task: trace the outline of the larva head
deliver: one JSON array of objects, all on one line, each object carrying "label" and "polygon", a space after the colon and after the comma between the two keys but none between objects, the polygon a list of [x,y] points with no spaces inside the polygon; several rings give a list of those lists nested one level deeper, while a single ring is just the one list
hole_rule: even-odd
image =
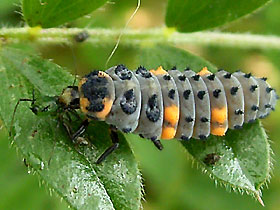
[{"label": "larva head", "polygon": [[61,105],[65,108],[78,109],[80,106],[80,97],[79,93],[78,88],[77,86],[69,86],[63,90],[61,95],[59,96],[58,100]]},{"label": "larva head", "polygon": [[90,118],[98,120],[104,120],[111,110],[115,96],[115,90],[113,82],[110,76],[104,72],[95,70],[89,74],[82,78],[78,86],[80,95],[80,105],[81,111],[87,115]]}]

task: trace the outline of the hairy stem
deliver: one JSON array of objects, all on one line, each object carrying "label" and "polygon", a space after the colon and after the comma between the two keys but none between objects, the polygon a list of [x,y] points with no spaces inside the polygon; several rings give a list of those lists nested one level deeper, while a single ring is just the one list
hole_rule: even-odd
[{"label": "hairy stem", "polygon": [[34,28],[4,28],[0,29],[0,40],[5,43],[26,41],[27,40],[44,43],[54,43],[59,44],[64,43],[71,44],[74,40],[74,36],[81,32],[86,31],[90,37],[85,41],[96,44],[110,44],[115,43],[118,36],[122,31],[123,34],[121,42],[123,44],[134,44],[157,43],[167,43],[165,42],[176,44],[191,44],[213,46],[224,46],[242,48],[247,49],[251,48],[258,49],[280,49],[280,37],[273,36],[246,34],[237,34],[217,32],[207,32],[185,33],[179,33],[165,28],[138,30],[127,29],[123,31],[114,29],[89,29],[67,28],[52,28],[48,29]]}]

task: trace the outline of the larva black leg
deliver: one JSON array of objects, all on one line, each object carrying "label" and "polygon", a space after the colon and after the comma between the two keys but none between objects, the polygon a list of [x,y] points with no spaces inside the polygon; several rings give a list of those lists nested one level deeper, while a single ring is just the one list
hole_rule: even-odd
[{"label": "larva black leg", "polygon": [[65,120],[64,119],[62,115],[59,115],[59,119],[66,131],[70,139],[72,139],[72,136],[73,132],[72,128],[69,123]]},{"label": "larva black leg", "polygon": [[33,96],[33,99],[27,99],[23,98],[18,100],[15,106],[12,116],[12,118],[9,131],[9,136],[11,136],[13,123],[14,123],[15,114],[20,103],[23,102],[32,102],[33,105],[35,100]]},{"label": "larva black leg", "polygon": [[99,164],[105,160],[105,158],[118,148],[119,144],[119,141],[118,134],[115,128],[110,128],[110,135],[113,145],[106,149],[104,153],[100,156],[96,162],[96,164]]},{"label": "larva black leg", "polygon": [[81,118],[77,112],[75,112],[77,111],[73,109],[69,109],[68,111],[79,120],[81,120]]},{"label": "larva black leg", "polygon": [[71,139],[74,143],[75,141],[75,140],[85,132],[89,124],[89,123],[88,119],[87,119],[83,121],[80,126],[78,130],[72,135]]},{"label": "larva black leg", "polygon": [[163,145],[161,144],[160,140],[155,139],[151,139],[151,140],[158,149],[161,150],[163,149]]}]

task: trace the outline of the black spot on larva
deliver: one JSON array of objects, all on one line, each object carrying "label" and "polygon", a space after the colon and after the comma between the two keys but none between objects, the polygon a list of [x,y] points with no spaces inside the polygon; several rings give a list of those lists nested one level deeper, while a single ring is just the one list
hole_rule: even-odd
[{"label": "black spot on larva", "polygon": [[130,80],[132,77],[132,72],[127,69],[123,64],[118,65],[115,69],[115,74],[122,80]]},{"label": "black spot on larva", "polygon": [[265,104],[265,108],[271,108],[273,106],[270,104]]},{"label": "black spot on larva", "polygon": [[206,77],[211,81],[214,81],[215,77],[215,74],[212,74]]},{"label": "black spot on larva", "polygon": [[159,120],[160,116],[160,111],[158,101],[158,96],[155,94],[153,95],[149,98],[146,111],[146,115],[148,119],[152,122],[157,122]]},{"label": "black spot on larva", "polygon": [[197,75],[192,76],[192,79],[195,81],[199,81],[200,75],[196,74]]},{"label": "black spot on larva", "polygon": [[135,112],[137,108],[137,102],[136,97],[134,93],[134,91],[135,90],[131,89],[127,91],[126,91],[123,96],[121,100],[120,101],[120,105],[124,113],[129,114],[131,114]]},{"label": "black spot on larva", "polygon": [[173,100],[174,100],[175,96],[175,91],[176,90],[172,89],[168,92],[168,97]]},{"label": "black spot on larva", "polygon": [[164,74],[163,79],[168,81],[171,80],[171,79],[170,75],[165,75]]},{"label": "black spot on larva", "polygon": [[245,113],[241,110],[239,109],[238,109],[236,110],[235,111],[235,115],[241,115]]},{"label": "black spot on larva", "polygon": [[256,111],[259,110],[259,107],[255,105],[254,104],[251,108],[252,111]]},{"label": "black spot on larva", "polygon": [[253,123],[257,120],[256,119],[252,119],[247,122],[249,123]]},{"label": "black spot on larva", "polygon": [[266,77],[262,77],[261,80],[266,81],[267,81],[267,78]]},{"label": "black spot on larva", "polygon": [[209,122],[209,119],[205,117],[203,117],[199,120],[201,120],[201,122],[206,123],[204,122]]},{"label": "black spot on larva", "polygon": [[239,130],[237,129],[242,129],[242,126],[240,125],[234,125],[234,129]]},{"label": "black spot on larva", "polygon": [[237,87],[232,87],[230,93],[231,91],[231,95],[236,95],[237,92],[239,88]]},{"label": "black spot on larva", "polygon": [[214,165],[220,160],[221,156],[215,153],[209,153],[211,154],[207,154],[203,161],[206,165]]},{"label": "black spot on larva", "polygon": [[183,135],[179,138],[182,138],[180,139],[186,141],[190,140],[190,138],[184,135]]},{"label": "black spot on larva", "polygon": [[186,67],[184,70],[184,71],[188,71],[191,70],[190,67]]},{"label": "black spot on larva", "polygon": [[251,85],[250,90],[252,92],[254,92],[258,87],[258,85]]},{"label": "black spot on larva", "polygon": [[177,77],[179,78],[178,79],[181,81],[186,81],[186,76],[185,75],[181,75]]},{"label": "black spot on larva", "polygon": [[130,128],[124,128],[121,130],[125,133],[130,133],[132,129]]},{"label": "black spot on larva", "polygon": [[241,71],[239,68],[238,70],[234,71],[238,73],[238,72],[242,72]]},{"label": "black spot on larva", "polygon": [[247,73],[249,74],[244,74],[244,77],[249,79],[252,75],[251,73]]},{"label": "black spot on larva", "polygon": [[144,138],[145,138],[143,134],[139,134],[139,137]]},{"label": "black spot on larva", "polygon": [[176,70],[177,68],[178,67],[174,66],[170,69],[172,70]]},{"label": "black spot on larva", "polygon": [[139,66],[137,70],[136,69],[136,74],[140,74],[142,76],[140,77],[148,78],[152,77],[152,74],[146,69],[142,66]]},{"label": "black spot on larva", "polygon": [[223,71],[225,70],[223,69],[218,69],[218,72]]},{"label": "black spot on larva", "polygon": [[199,135],[199,137],[198,135],[199,139],[203,140],[207,138],[205,135]]},{"label": "black spot on larva", "polygon": [[221,90],[219,89],[215,89],[213,92],[213,96],[216,98],[218,98],[220,93],[221,93]]},{"label": "black spot on larva", "polygon": [[274,88],[267,87],[266,90],[267,93],[270,93],[273,89]]},{"label": "black spot on larva", "polygon": [[85,76],[87,80],[81,87],[81,92],[83,93],[84,97],[88,99],[90,103],[88,107],[86,108],[88,111],[95,112],[99,112],[103,110],[104,109],[103,100],[109,93],[107,88],[106,86],[108,82],[106,78],[104,77],[98,77],[98,72],[100,71],[94,71],[89,74]]},{"label": "black spot on larva", "polygon": [[183,96],[185,100],[188,100],[191,93],[191,90],[186,90],[183,92]]},{"label": "black spot on larva", "polygon": [[203,100],[203,98],[206,93],[206,91],[200,91],[197,93],[197,97],[201,100]]},{"label": "black spot on larva", "polygon": [[232,75],[230,73],[226,73],[224,76],[224,78],[229,79],[230,79]]},{"label": "black spot on larva", "polygon": [[193,118],[189,116],[190,117],[186,117],[185,120],[185,121],[189,123],[194,121],[194,119]]},{"label": "black spot on larva", "polygon": [[157,136],[154,136],[150,138],[153,142],[154,141],[157,140]]},{"label": "black spot on larva", "polygon": [[90,83],[91,85],[98,86],[103,86],[107,84],[108,82],[106,78],[104,77],[98,77],[100,71],[101,73],[102,71],[95,70],[93,71],[84,77],[88,79],[86,82],[86,83]]},{"label": "black spot on larva", "polygon": [[94,112],[101,112],[104,108],[104,104],[101,103],[103,102],[97,102],[95,103],[90,103],[89,107],[85,108],[89,111]]},{"label": "black spot on larva", "polygon": [[270,114],[267,114],[259,116],[260,119],[262,119],[268,116]]}]

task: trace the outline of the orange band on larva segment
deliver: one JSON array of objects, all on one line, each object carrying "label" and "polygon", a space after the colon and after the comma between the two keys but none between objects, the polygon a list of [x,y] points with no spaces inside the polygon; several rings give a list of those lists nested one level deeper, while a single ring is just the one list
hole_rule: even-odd
[{"label": "orange band on larva segment", "polygon": [[103,101],[104,109],[102,111],[98,112],[96,112],[96,117],[101,120],[104,120],[111,110],[113,103],[113,101],[111,99],[107,98],[106,97]]},{"label": "orange band on larva segment", "polygon": [[151,73],[155,75],[163,75],[167,74],[167,70],[166,72],[162,67],[163,66],[159,66],[155,71],[154,69],[150,70]]},{"label": "orange band on larva segment", "polygon": [[215,108],[211,110],[211,122],[214,122],[212,123],[216,122],[220,124],[223,124],[227,119],[227,109],[228,108],[224,107],[220,109],[219,108]]},{"label": "orange band on larva segment", "polygon": [[108,77],[110,76],[106,73],[102,71],[99,71],[98,73],[98,77]]},{"label": "orange band on larva segment", "polygon": [[173,106],[165,107],[164,110],[164,121],[166,121],[170,123],[170,125],[174,126],[178,123],[179,119],[179,110],[177,106],[175,105],[171,105]]},{"label": "orange band on larva segment", "polygon": [[211,134],[213,135],[220,136],[224,136],[225,135],[226,129],[223,127],[212,127],[211,130]]},{"label": "orange band on larva segment", "polygon": [[161,137],[161,139],[169,140],[167,139],[173,139],[176,133],[176,131],[174,127],[163,127]]},{"label": "orange band on larva segment", "polygon": [[203,76],[204,75],[211,74],[210,70],[209,72],[207,68],[208,67],[204,67],[201,71],[197,73],[198,75]]},{"label": "orange band on larva segment", "polygon": [[80,108],[83,113],[87,113],[88,112],[87,107],[88,107],[90,103],[88,99],[86,98],[80,98]]}]

